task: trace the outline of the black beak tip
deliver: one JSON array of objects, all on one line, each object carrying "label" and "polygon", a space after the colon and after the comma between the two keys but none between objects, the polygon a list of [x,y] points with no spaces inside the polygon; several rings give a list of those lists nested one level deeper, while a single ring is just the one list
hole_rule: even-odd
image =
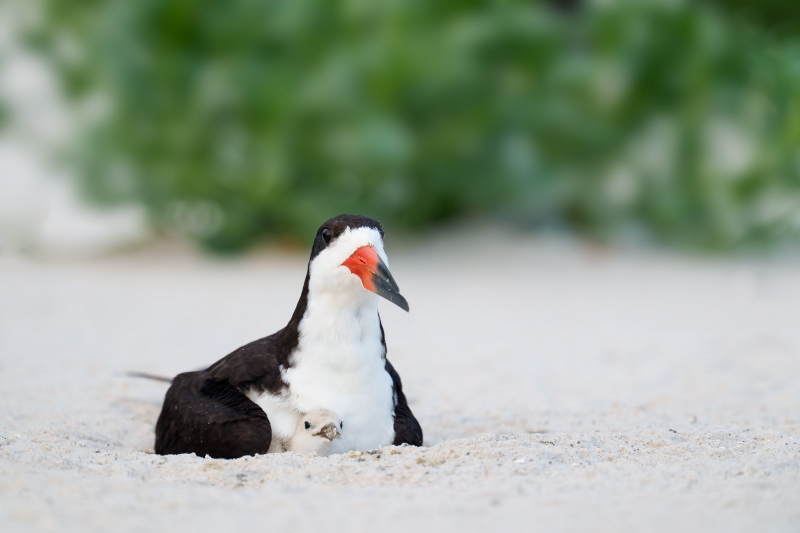
[{"label": "black beak tip", "polygon": [[397,294],[397,299],[394,303],[407,312],[409,312],[409,307],[408,303],[403,296]]},{"label": "black beak tip", "polygon": [[372,280],[375,286],[374,292],[384,298],[395,304],[407,312],[409,312],[409,306],[405,298],[399,292],[399,288],[385,264],[381,261],[379,261],[377,272],[373,273]]}]

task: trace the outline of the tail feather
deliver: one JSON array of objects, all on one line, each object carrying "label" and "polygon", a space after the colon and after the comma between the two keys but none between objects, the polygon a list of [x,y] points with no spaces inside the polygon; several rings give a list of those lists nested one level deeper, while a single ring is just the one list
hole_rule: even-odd
[{"label": "tail feather", "polygon": [[147,379],[168,383],[172,383],[174,378],[169,378],[161,376],[140,372],[127,372],[126,375],[130,377],[142,378]]}]

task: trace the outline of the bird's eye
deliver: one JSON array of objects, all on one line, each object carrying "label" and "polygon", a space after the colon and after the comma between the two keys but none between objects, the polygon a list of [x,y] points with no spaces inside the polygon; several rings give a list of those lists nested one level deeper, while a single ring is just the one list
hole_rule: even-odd
[{"label": "bird's eye", "polygon": [[307,421],[305,421],[305,429],[310,429],[311,426],[309,422]]},{"label": "bird's eye", "polygon": [[330,242],[331,238],[331,233],[329,229],[327,228],[323,228],[322,232],[322,236],[324,240],[326,243]]},{"label": "bird's eye", "polygon": [[343,429],[343,421],[340,421],[340,429]]}]

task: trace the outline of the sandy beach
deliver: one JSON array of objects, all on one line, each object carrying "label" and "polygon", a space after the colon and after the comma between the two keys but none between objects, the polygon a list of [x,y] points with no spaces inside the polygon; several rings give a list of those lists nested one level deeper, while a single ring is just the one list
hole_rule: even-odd
[{"label": "sandy beach", "polygon": [[695,258],[672,253],[610,250],[499,233],[467,231],[410,245],[386,242],[392,271],[411,307],[409,315],[388,303],[380,304],[390,359],[401,375],[409,401],[425,432],[425,447],[395,447],[328,457],[276,454],[226,461],[187,456],[154,456],[153,430],[167,386],[162,383],[124,376],[128,370],[169,376],[208,365],[239,346],[283,327],[295,305],[305,272],[307,252],[256,252],[239,259],[210,259],[182,246],[154,245],[101,258],[62,260],[0,257],[0,529],[4,531],[191,531],[242,528],[273,531],[618,531],[800,531],[800,259]]}]

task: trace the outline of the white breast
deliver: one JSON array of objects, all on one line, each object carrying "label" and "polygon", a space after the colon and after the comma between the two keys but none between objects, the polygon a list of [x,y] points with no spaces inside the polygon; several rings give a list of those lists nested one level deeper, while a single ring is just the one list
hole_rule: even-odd
[{"label": "white breast", "polygon": [[369,450],[392,444],[394,437],[394,411],[391,378],[385,369],[377,312],[374,316],[377,335],[366,335],[360,339],[348,339],[334,345],[315,342],[301,342],[295,356],[295,365],[284,372],[283,379],[288,385],[288,393],[284,396],[277,396],[270,393],[258,394],[251,392],[247,395],[264,410],[270,420],[274,439],[287,440],[292,437],[302,413],[320,408],[329,409],[339,414],[343,422],[342,435],[332,443],[331,453],[341,453],[352,450]]},{"label": "white breast", "polygon": [[[338,413],[343,422],[342,435],[332,443],[332,453],[340,453],[351,450],[369,450],[390,444],[394,441],[392,386],[391,378],[385,370],[383,359],[383,348],[378,337],[377,341],[365,340],[361,342],[345,343],[335,347],[305,347],[297,352],[297,364],[286,372],[284,378],[289,385],[291,400],[297,410],[304,412],[319,408],[329,409]],[[361,364],[355,364],[356,359],[361,359]]]},{"label": "white breast", "polygon": [[331,454],[355,450],[369,450],[392,444],[394,439],[394,409],[391,378],[385,369],[384,348],[382,343],[376,296],[360,289],[358,305],[342,305],[337,294],[317,295],[309,300],[308,308],[299,328],[300,333],[298,347],[292,357],[292,366],[284,371],[282,377],[289,387],[285,396],[249,393],[249,397],[265,411],[272,425],[273,435],[286,440],[291,437],[302,413],[321,408],[336,412],[343,422],[341,437],[332,442]]}]

